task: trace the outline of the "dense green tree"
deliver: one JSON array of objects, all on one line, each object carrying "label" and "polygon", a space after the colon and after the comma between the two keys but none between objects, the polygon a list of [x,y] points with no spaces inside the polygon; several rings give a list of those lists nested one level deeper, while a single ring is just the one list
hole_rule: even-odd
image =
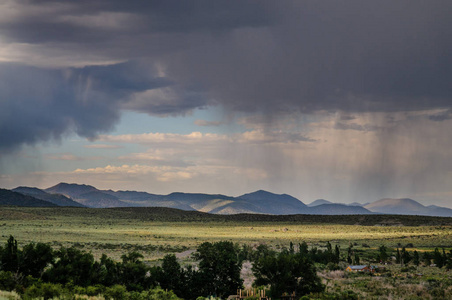
[{"label": "dense green tree", "polygon": [[1,253],[1,267],[0,269],[4,271],[9,271],[13,273],[18,273],[19,271],[20,256],[19,251],[17,244],[17,240],[11,235],[10,235],[5,246],[5,247]]},{"label": "dense green tree", "polygon": [[340,247],[337,245],[335,245],[335,251],[334,255],[335,259],[334,263],[338,264],[340,260]]},{"label": "dense green tree", "polygon": [[[328,240],[325,245],[325,250],[318,249],[317,247],[312,247],[309,249],[307,244],[304,240],[303,242],[299,244],[298,253],[302,254],[302,255],[307,257],[311,260],[325,265],[331,263],[338,264],[340,259],[340,249],[338,245],[335,245],[334,250],[332,245]],[[289,253],[293,253],[289,249]],[[349,252],[350,252],[350,247]]]},{"label": "dense green tree", "polygon": [[379,248],[379,260],[383,263],[385,263],[387,260],[389,256],[388,256],[387,252],[387,248],[383,245],[382,244]]},{"label": "dense green tree", "polygon": [[347,251],[347,262],[350,264],[354,263],[353,262],[352,258],[354,254],[353,246],[354,245],[350,243],[348,248]]},{"label": "dense green tree", "polygon": [[16,286],[16,279],[14,275],[9,271],[0,271],[0,290],[12,291]]},{"label": "dense green tree", "polygon": [[257,260],[261,257],[267,256],[270,252],[271,253],[275,251],[271,249],[265,244],[261,244],[257,246],[256,250],[253,251],[251,255],[251,261],[255,261]]},{"label": "dense green tree", "polygon": [[334,252],[333,254],[333,249],[331,244],[328,240],[325,246],[326,248],[326,250],[322,252],[324,253],[318,253],[318,259],[314,261],[316,261],[320,262],[324,264],[327,264],[331,262],[335,263],[336,261],[336,257]]},{"label": "dense green tree", "polygon": [[94,259],[93,254],[84,252],[74,247],[69,248],[61,247],[55,254],[56,259],[48,270],[44,273],[43,278],[51,282],[65,284],[71,282],[76,285],[83,286],[87,286],[92,284],[98,280],[95,278]]},{"label": "dense green tree", "polygon": [[187,285],[187,279],[186,274],[179,264],[175,255],[173,254],[169,254],[164,257],[162,265],[158,272],[158,276],[157,280],[162,288],[174,291],[177,295],[181,296],[185,296],[185,288]]},{"label": "dense green tree", "polygon": [[307,255],[309,252],[307,243],[304,241],[300,244],[299,245],[299,253],[303,255]]},{"label": "dense green tree", "polygon": [[442,268],[444,264],[444,261],[443,256],[439,250],[440,249],[436,248],[435,249],[433,253],[433,259],[434,265],[435,263],[438,268]]},{"label": "dense green tree", "polygon": [[21,255],[19,269],[22,274],[30,275],[36,278],[40,278],[45,269],[53,260],[53,252],[52,248],[48,245],[41,243],[31,243],[24,246],[22,250]]},{"label": "dense green tree", "polygon": [[138,252],[132,252],[128,254],[121,256],[123,262],[119,265],[120,273],[121,283],[125,285],[128,290],[132,290],[141,291],[150,287],[151,283],[151,278],[147,277],[148,268],[141,259],[144,257]]},{"label": "dense green tree", "polygon": [[327,252],[333,253],[332,252],[332,246],[330,242],[328,240],[325,247],[327,248]]},{"label": "dense green tree", "polygon": [[199,270],[197,279],[201,284],[199,288],[203,295],[207,295],[211,294],[221,297],[236,293],[237,289],[242,287],[243,282],[240,276],[241,265],[239,263],[237,250],[232,242],[222,241],[221,242],[211,243],[206,242],[201,244],[193,255],[195,259],[199,260]]},{"label": "dense green tree", "polygon": [[403,247],[401,253],[401,263],[404,264],[408,264],[411,260],[412,258],[409,252],[407,251],[406,251],[405,247]]},{"label": "dense green tree", "polygon": [[0,248],[0,269],[5,273],[2,275],[10,274],[10,278],[12,278],[15,285],[19,285],[23,284],[26,276],[32,276],[36,278],[40,278],[44,270],[53,259],[53,255],[51,247],[45,244],[39,243],[38,244],[32,243],[25,245],[22,250],[18,248],[18,243],[13,236],[10,236],[7,241],[4,248]]},{"label": "dense green tree", "polygon": [[417,266],[419,266],[420,262],[420,258],[419,253],[415,250],[413,253],[413,264]]},{"label": "dense green tree", "polygon": [[251,246],[246,244],[243,244],[240,249],[238,254],[239,262],[242,262],[246,260],[250,260],[254,259],[252,257],[253,251]]},{"label": "dense green tree", "polygon": [[317,258],[317,254],[318,250],[317,247],[311,247],[311,248],[308,252],[308,256],[313,260],[315,261]]},{"label": "dense green tree", "polygon": [[286,250],[278,254],[273,252],[261,258],[253,263],[253,273],[256,278],[254,285],[258,286],[263,285],[270,285],[270,295],[275,298],[278,298],[285,292],[289,293],[296,292],[297,296],[308,294],[312,292],[321,292],[324,288],[316,272],[313,261],[306,255],[300,253],[292,254]]},{"label": "dense green tree", "polygon": [[451,249],[447,255],[446,262],[446,268],[447,270],[451,270],[452,268],[452,251]]},{"label": "dense green tree", "polygon": [[399,248],[397,248],[396,255],[396,262],[397,264],[402,263],[401,253],[400,252]]},{"label": "dense green tree", "polygon": [[423,255],[423,261],[426,266],[432,265],[431,264],[432,257],[431,253],[427,252],[424,252]]},{"label": "dense green tree", "polygon": [[94,267],[96,275],[97,282],[105,286],[112,286],[121,282],[120,275],[120,264],[116,262],[103,253],[99,262],[95,262]]}]

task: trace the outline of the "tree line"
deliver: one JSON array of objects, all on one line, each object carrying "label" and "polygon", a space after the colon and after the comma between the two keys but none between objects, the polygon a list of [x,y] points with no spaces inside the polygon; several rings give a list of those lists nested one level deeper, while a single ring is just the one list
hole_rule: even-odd
[{"label": "tree line", "polygon": [[295,291],[300,295],[324,290],[317,273],[312,259],[313,251],[307,251],[307,245],[296,251],[292,247],[279,253],[262,244],[255,251],[226,241],[211,243],[207,242],[200,244],[192,256],[197,262],[196,267],[182,267],[173,253],[164,256],[161,266],[146,266],[141,253],[131,252],[122,256],[120,261],[115,261],[103,253],[99,260],[94,259],[92,253],[83,251],[75,247],[61,247],[57,251],[43,243],[29,243],[20,250],[14,237],[10,236],[5,245],[0,247],[0,290],[15,290],[22,294],[41,286],[48,287],[47,283],[56,284],[60,286],[69,286],[76,290],[94,288],[99,291],[106,291],[101,287],[122,287],[126,290],[140,293],[156,287],[173,291],[176,295],[185,299],[196,299],[200,296],[212,296],[224,298],[232,294],[236,294],[237,289],[243,288],[243,281],[240,276],[241,267],[244,259],[252,259],[256,285],[270,285],[270,295],[278,298],[282,293]]},{"label": "tree line", "polygon": [[[181,265],[174,254],[165,255],[160,266],[149,266],[143,260],[143,256],[137,252],[130,252],[121,256],[121,261],[116,261],[104,254],[97,261],[90,252],[83,251],[76,247],[61,247],[56,250],[44,243],[29,243],[20,249],[14,237],[10,236],[4,246],[0,246],[0,290],[15,290],[23,295],[30,294],[32,290],[35,295],[43,297],[44,290],[48,291],[49,298],[53,298],[52,285],[62,287],[83,293],[96,295],[102,293],[114,299],[120,299],[124,293],[134,293],[138,295],[149,295],[168,290],[178,296],[185,299],[196,299],[200,296],[212,296],[224,298],[236,293],[237,289],[243,288],[243,281],[240,276],[242,264],[246,260],[252,262],[252,272],[255,277],[254,286],[264,286],[269,289],[267,295],[277,300],[285,293],[291,294],[295,292],[298,297],[312,293],[321,293],[325,288],[317,274],[316,266],[322,265],[331,270],[339,269],[339,262],[360,263],[359,253],[351,243],[342,256],[340,247],[327,242],[323,247],[308,247],[306,241],[295,245],[291,242],[289,247],[277,251],[266,245],[260,245],[255,248],[245,244],[240,246],[229,241],[223,241],[212,243],[206,242],[199,245],[193,255],[196,264],[185,266]],[[422,261],[427,266],[433,263],[438,267],[452,269],[452,252],[441,251],[437,248],[431,252],[425,252],[421,255],[416,251],[408,251],[403,247],[392,252],[382,245],[372,254],[373,260],[383,263],[390,261],[395,255],[395,262],[404,265],[411,263],[418,266]],[[135,299],[148,299],[148,296],[138,297]],[[151,293],[156,288],[162,289]]]},{"label": "tree line", "polygon": [[[452,269],[452,249],[447,253],[443,247],[441,252],[437,246],[432,252],[424,252],[421,254],[416,250],[410,252],[403,246],[400,250],[398,247],[395,251],[395,264],[406,265],[412,263],[413,265],[418,266],[423,262],[425,266],[430,266],[432,265],[441,268],[445,267],[447,271],[448,270]],[[390,254],[388,253],[388,249],[383,245],[379,247],[378,252],[376,259],[381,263],[385,263],[391,260]]]}]

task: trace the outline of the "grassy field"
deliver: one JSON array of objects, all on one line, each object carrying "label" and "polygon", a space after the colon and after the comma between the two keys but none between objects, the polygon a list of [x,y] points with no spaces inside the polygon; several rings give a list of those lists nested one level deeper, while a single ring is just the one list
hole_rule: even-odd
[{"label": "grassy field", "polygon": [[[160,263],[159,259],[168,253],[176,253],[183,265],[196,263],[189,257],[200,243],[226,240],[241,244],[255,245],[263,243],[277,249],[288,246],[291,241],[295,244],[305,241],[310,245],[322,248],[328,241],[341,247],[341,261],[336,269],[330,269],[326,266],[319,266],[318,273],[326,287],[326,293],[337,295],[350,293],[359,299],[452,299],[452,273],[444,268],[431,267],[427,264],[402,266],[394,262],[394,258],[390,259],[392,263],[384,266],[385,271],[374,276],[344,272],[348,264],[345,257],[347,248],[351,244],[363,263],[376,263],[375,258],[379,246],[385,245],[390,255],[394,255],[394,248],[407,247],[408,251],[431,251],[437,247],[449,251],[452,247],[452,218],[381,215],[351,216],[320,216],[298,215],[289,216],[245,215],[224,216],[162,208],[126,208],[104,209],[70,208],[65,207],[49,208],[0,207],[0,245],[4,244],[11,234],[16,238],[20,247],[31,242],[42,242],[50,244],[55,248],[75,246],[82,250],[92,252],[97,259],[104,253],[118,261],[123,254],[133,251],[137,251],[144,255],[144,259],[151,265]],[[245,286],[249,288],[253,280],[250,262],[245,262],[241,277],[245,279]],[[0,298],[16,299],[11,293],[0,292]]]},{"label": "grassy field", "polygon": [[413,250],[428,251],[437,247],[452,248],[452,218],[415,217],[407,216],[267,216],[252,215],[220,216],[161,208],[88,209],[84,208],[34,208],[0,207],[0,243],[3,244],[11,234],[22,244],[33,242],[49,243],[55,247],[73,245],[92,252],[97,258],[103,253],[117,259],[123,254],[133,250],[141,252],[147,260],[155,260],[170,252],[187,253],[201,243],[207,241],[211,242],[227,240],[242,244],[254,244],[265,243],[277,248],[288,245],[290,241],[297,243],[305,241],[311,245],[322,246],[327,241],[340,245],[343,250],[351,243],[355,243],[355,248],[376,248],[381,245],[392,248],[413,244]]}]

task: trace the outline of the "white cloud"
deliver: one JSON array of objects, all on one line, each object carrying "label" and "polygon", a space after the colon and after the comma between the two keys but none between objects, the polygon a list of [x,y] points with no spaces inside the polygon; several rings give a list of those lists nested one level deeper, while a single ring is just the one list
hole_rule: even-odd
[{"label": "white cloud", "polygon": [[313,142],[314,140],[301,134],[296,132],[278,131],[265,131],[259,129],[229,135],[225,135],[210,133],[193,132],[189,134],[161,133],[130,134],[113,136],[115,135],[103,135],[98,138],[101,141],[143,144],[167,143],[176,144],[186,144],[209,143],[242,143],[240,144],[257,143],[259,144],[286,143]]},{"label": "white cloud", "polygon": [[227,140],[227,136],[223,135],[214,134],[208,133],[204,134],[200,132],[191,132],[193,133],[182,135],[184,134],[166,133],[152,133],[136,134],[116,135],[118,136],[110,135],[101,135],[99,138],[100,141],[116,142],[129,143],[145,144],[154,143],[167,143],[190,144],[197,143],[201,141],[206,142],[217,142]]},{"label": "white cloud", "polygon": [[137,165],[125,165],[119,166],[107,165],[106,167],[102,167],[83,169],[77,169],[72,173],[76,174],[80,174],[109,175],[111,174],[123,176],[140,176],[152,174],[156,180],[165,182],[190,179],[197,174],[195,171],[189,169],[184,169],[165,166],[157,166],[141,165],[135,164]]}]

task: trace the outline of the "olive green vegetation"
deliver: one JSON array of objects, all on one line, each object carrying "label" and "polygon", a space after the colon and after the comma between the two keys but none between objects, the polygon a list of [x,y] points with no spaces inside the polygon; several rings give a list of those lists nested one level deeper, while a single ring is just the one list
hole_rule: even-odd
[{"label": "olive green vegetation", "polygon": [[[450,299],[452,295],[452,278],[450,272],[452,268],[452,251],[447,252],[437,248],[432,252],[425,252],[421,255],[415,250],[410,252],[405,248],[389,249],[383,245],[376,250],[368,249],[364,251],[356,249],[354,244],[349,244],[348,248],[341,251],[339,246],[326,242],[321,249],[310,247],[305,241],[297,245],[289,242],[289,247],[276,251],[262,244],[254,248],[244,244],[240,246],[227,241],[212,243],[205,242],[198,246],[192,258],[197,262],[197,268],[182,267],[174,254],[166,254],[160,266],[147,266],[138,252],[131,252],[122,256],[122,261],[116,263],[105,255],[99,260],[95,260],[92,254],[73,247],[54,250],[48,245],[41,243],[30,243],[20,249],[16,240],[10,235],[6,244],[0,247],[0,291],[0,299],[151,299],[175,300],[179,298],[205,300],[201,295],[216,295],[223,299],[241,287],[243,282],[240,269],[249,261],[252,265],[255,289],[263,290],[274,299],[282,299],[284,294],[293,293],[302,299]],[[355,265],[361,259],[367,265],[380,261],[375,273],[365,273],[343,272],[347,261],[353,260]],[[248,300],[258,298],[251,296]]]},{"label": "olive green vegetation", "polygon": [[[205,242],[198,246],[192,258],[197,262],[197,268],[182,268],[174,254],[165,255],[161,266],[147,266],[142,260],[141,254],[134,252],[122,255],[122,262],[115,262],[105,255],[97,262],[91,254],[72,247],[55,250],[43,243],[30,243],[20,249],[14,237],[10,236],[4,247],[0,247],[0,289],[18,292],[25,300],[38,298],[51,299],[67,294],[69,300],[73,294],[102,294],[114,299],[130,299],[134,291],[133,299],[152,299],[148,293],[160,288],[173,291],[177,295],[186,299],[193,300],[201,296],[214,295],[224,299],[244,286],[241,276],[241,270],[245,257],[253,262],[253,270],[257,284],[269,285],[269,294],[278,299],[284,293],[293,291],[300,295],[316,292],[323,292],[324,288],[314,266],[315,261],[338,262],[338,257],[333,254],[331,246],[326,252],[320,251],[308,252],[306,244],[296,252],[293,246],[278,253],[263,245],[259,246],[257,250],[239,247],[228,241],[212,243]],[[167,299],[166,295],[160,295],[155,299]],[[116,292],[109,295],[112,288]],[[268,277],[271,272],[274,276]]]},{"label": "olive green vegetation", "polygon": [[416,249],[420,252],[431,251],[436,247],[450,249],[452,245],[452,218],[412,216],[376,215],[354,216],[322,216],[302,215],[282,216],[260,215],[234,215],[230,216],[214,215],[191,211],[190,212],[166,208],[124,208],[102,209],[62,207],[50,208],[0,207],[0,243],[4,243],[11,234],[18,240],[21,246],[33,242],[40,242],[48,244],[54,248],[75,246],[90,252],[98,259],[104,253],[117,260],[127,251],[137,251],[143,254],[145,262],[162,258],[166,253],[178,253],[194,249],[203,242],[214,242],[226,240],[241,244],[255,245],[265,243],[276,249],[287,246],[291,240],[296,243],[306,241],[311,246],[323,245],[327,240],[345,249],[351,242],[356,243],[355,249],[376,249],[381,245],[392,248],[407,246],[412,250]]},{"label": "olive green vegetation", "polygon": [[48,245],[41,243],[31,243],[26,245],[21,249],[14,237],[10,236],[4,247],[0,247],[0,288],[9,291],[15,290],[27,299],[32,299],[37,297],[52,298],[60,295],[63,287],[70,291],[93,288],[103,293],[107,292],[106,288],[118,286],[125,291],[144,292],[156,287],[169,288],[190,299],[195,299],[199,295],[216,293],[221,296],[235,291],[242,286],[237,250],[231,242],[207,243],[201,244],[195,254],[200,266],[197,270],[181,268],[174,255],[166,255],[163,262],[162,267],[150,267],[143,263],[141,254],[134,252],[122,255],[122,261],[116,263],[104,254],[100,260],[95,260],[92,254],[73,247],[69,248],[62,247],[58,250],[54,250]]}]

